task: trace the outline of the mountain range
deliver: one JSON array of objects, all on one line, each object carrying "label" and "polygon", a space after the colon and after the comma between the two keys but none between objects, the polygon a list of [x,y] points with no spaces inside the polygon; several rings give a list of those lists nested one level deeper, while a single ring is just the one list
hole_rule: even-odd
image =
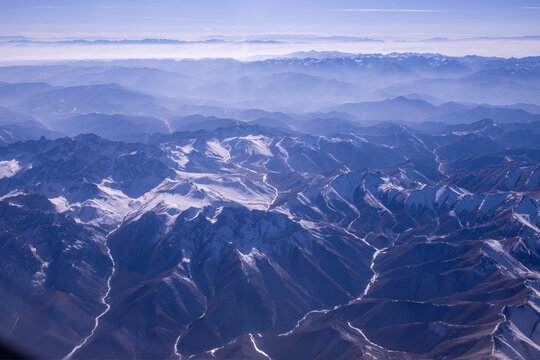
[{"label": "mountain range", "polygon": [[514,141],[525,131],[537,140],[540,133],[538,123],[508,125],[487,121],[427,132],[390,124],[357,129],[356,133],[317,136],[290,133],[257,125],[238,124],[216,129],[150,135],[141,143],[114,142],[92,135],[14,143],[0,149],[3,280],[2,317],[5,338],[34,354],[72,358],[178,357],[259,358],[346,358],[355,357],[418,358],[462,358],[499,356],[533,358],[539,354],[537,325],[540,318],[538,297],[540,152],[537,142]]},{"label": "mountain range", "polygon": [[[0,332],[0,342],[28,358],[305,359],[535,359],[540,357],[540,117],[537,86],[538,58],[510,59],[472,57],[452,58],[434,54],[342,55],[303,57],[299,54],[263,61],[239,62],[231,59],[110,61],[0,67]],[[447,92],[436,92],[451,83],[459,85]],[[507,88],[505,103],[496,89]],[[477,92],[490,84],[493,92]]]}]

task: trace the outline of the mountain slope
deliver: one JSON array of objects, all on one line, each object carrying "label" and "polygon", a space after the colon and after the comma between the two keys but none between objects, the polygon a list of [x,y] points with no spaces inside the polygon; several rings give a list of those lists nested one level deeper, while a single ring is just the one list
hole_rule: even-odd
[{"label": "mountain slope", "polygon": [[[352,357],[401,359],[514,357],[535,358],[538,353],[536,326],[540,320],[538,287],[540,260],[540,157],[537,146],[511,141],[524,131],[537,134],[537,124],[501,124],[485,121],[473,124],[455,125],[430,133],[396,125],[357,127],[355,135],[310,136],[245,123],[216,129],[146,136],[145,144],[108,141],[94,135],[22,142],[0,148],[0,204],[3,238],[3,277],[14,279],[5,288],[35,292],[41,306],[14,292],[3,299],[3,337],[21,343],[32,353],[71,358],[187,358],[348,358]],[[56,313],[54,318],[29,331],[29,319],[42,318],[55,309],[54,304],[64,304],[69,313]],[[46,334],[31,344],[23,333]],[[459,151],[472,142],[479,145],[471,151]]]}]

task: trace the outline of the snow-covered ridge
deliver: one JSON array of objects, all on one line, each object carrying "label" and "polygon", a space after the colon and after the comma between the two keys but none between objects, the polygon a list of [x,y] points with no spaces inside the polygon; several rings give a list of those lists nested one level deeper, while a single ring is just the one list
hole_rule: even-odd
[{"label": "snow-covered ridge", "polygon": [[[251,320],[268,310],[268,318],[255,328],[245,319],[238,329],[217,330],[217,341],[203,351],[216,355],[231,346],[243,346],[257,356],[273,358],[273,341],[292,341],[316,326],[328,327],[354,344],[385,352],[384,339],[364,320],[349,318],[356,308],[379,302],[382,307],[418,306],[435,311],[434,320],[410,321],[410,332],[425,325],[436,336],[477,326],[437,316],[443,307],[474,306],[483,295],[483,286],[493,286],[487,296],[498,291],[496,282],[512,288],[509,294],[497,294],[482,309],[496,309],[479,328],[482,334],[491,334],[496,355],[499,339],[518,349],[514,342],[530,346],[534,339],[514,306],[525,306],[528,313],[536,314],[538,271],[535,267],[540,223],[536,167],[506,155],[483,166],[449,158],[421,139],[422,134],[406,136],[394,144],[386,136],[380,144],[371,136],[308,136],[261,133],[249,128],[235,128],[197,134],[174,134],[154,139],[148,144],[114,143],[87,135],[75,140],[41,141],[42,150],[31,152],[21,144],[6,152],[4,163],[16,161],[18,170],[0,180],[0,202],[13,212],[40,209],[51,221],[67,217],[73,224],[103,236],[119,227],[121,235],[112,240],[108,255],[115,275],[104,280],[97,298],[99,307],[91,327],[75,343],[74,351],[95,350],[105,323],[119,312],[116,276],[124,277],[134,269],[144,278],[134,280],[133,289],[152,283],[168,303],[163,307],[157,303],[156,319],[162,319],[174,339],[163,346],[179,357],[190,352],[189,341],[210,322],[234,312],[234,307],[219,313],[215,302],[234,294],[236,300],[219,304],[232,304],[243,299],[262,308],[248,315]],[[45,285],[49,267],[38,258],[41,248],[27,249],[37,265],[32,278],[36,289]],[[191,310],[183,301],[192,294],[206,309]],[[286,304],[298,303],[298,308],[283,311],[274,291],[287,298]],[[174,323],[184,315],[166,313],[170,309],[187,311],[188,324]],[[65,249],[85,250],[84,241],[71,242]],[[441,284],[443,297],[436,295],[434,284]],[[379,314],[377,306],[361,314]],[[281,324],[276,334],[268,324]],[[275,290],[274,284],[286,284],[286,289]],[[244,298],[230,289],[255,296]],[[45,195],[45,201],[30,197],[36,194]]]}]

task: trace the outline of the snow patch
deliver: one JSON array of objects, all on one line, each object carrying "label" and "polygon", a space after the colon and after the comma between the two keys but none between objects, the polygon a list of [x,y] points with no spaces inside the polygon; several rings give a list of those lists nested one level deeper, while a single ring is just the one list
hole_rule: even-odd
[{"label": "snow patch", "polygon": [[535,225],[531,223],[529,214],[522,214],[516,213],[514,212],[513,214],[514,218],[524,225],[528,227],[538,234],[540,234],[540,229]]},{"label": "snow patch", "polygon": [[208,155],[221,158],[222,160],[226,162],[230,160],[230,155],[229,151],[225,148],[215,139],[206,142],[207,146],[210,151],[206,153]]},{"label": "snow patch", "polygon": [[19,165],[18,161],[14,159],[15,160],[5,161],[0,161],[0,179],[2,178],[11,177],[15,175],[21,168]]},{"label": "snow patch", "polygon": [[244,144],[244,147],[248,153],[253,154],[262,155],[271,157],[273,155],[267,143],[271,143],[271,139],[261,135],[257,136],[251,135],[243,137],[229,138],[223,141],[228,142],[232,140],[238,141],[239,140],[243,140],[247,141],[247,144]]},{"label": "snow patch", "polygon": [[26,194],[22,191],[18,190],[14,190],[0,197],[0,201],[2,201],[8,198],[13,197],[20,195],[24,195]]},{"label": "snow patch", "polygon": [[32,279],[32,285],[37,286],[43,286],[45,282],[46,278],[46,274],[45,272],[49,265],[49,263],[43,260],[37,252],[37,250],[34,246],[30,245],[29,246],[29,247],[33,255],[41,264],[40,270],[37,271],[34,275]]},{"label": "snow patch", "polygon": [[71,205],[70,204],[64,196],[59,196],[55,198],[50,198],[49,200],[55,207],[58,213],[61,213],[66,211],[70,209]]},{"label": "snow patch", "polygon": [[257,352],[262,355],[266,358],[270,360],[271,360],[270,356],[259,348],[258,347],[254,339],[254,337],[250,332],[249,336],[252,344],[256,352]]}]

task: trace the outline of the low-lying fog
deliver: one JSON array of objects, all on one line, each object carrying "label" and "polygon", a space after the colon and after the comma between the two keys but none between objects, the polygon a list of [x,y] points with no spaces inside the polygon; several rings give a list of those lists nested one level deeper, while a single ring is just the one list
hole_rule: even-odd
[{"label": "low-lying fog", "polygon": [[304,39],[296,41],[261,41],[207,42],[160,44],[146,44],[136,43],[124,44],[68,43],[46,42],[0,42],[1,62],[48,60],[125,59],[161,58],[166,59],[191,58],[232,58],[246,60],[255,57],[272,57],[300,51],[336,51],[352,53],[380,53],[385,54],[395,52],[440,53],[451,56],[464,56],[472,53],[482,56],[518,57],[535,56],[540,52],[540,38],[475,38],[451,40],[447,39],[427,40],[392,39],[372,39],[348,41],[323,40],[313,41]]}]

